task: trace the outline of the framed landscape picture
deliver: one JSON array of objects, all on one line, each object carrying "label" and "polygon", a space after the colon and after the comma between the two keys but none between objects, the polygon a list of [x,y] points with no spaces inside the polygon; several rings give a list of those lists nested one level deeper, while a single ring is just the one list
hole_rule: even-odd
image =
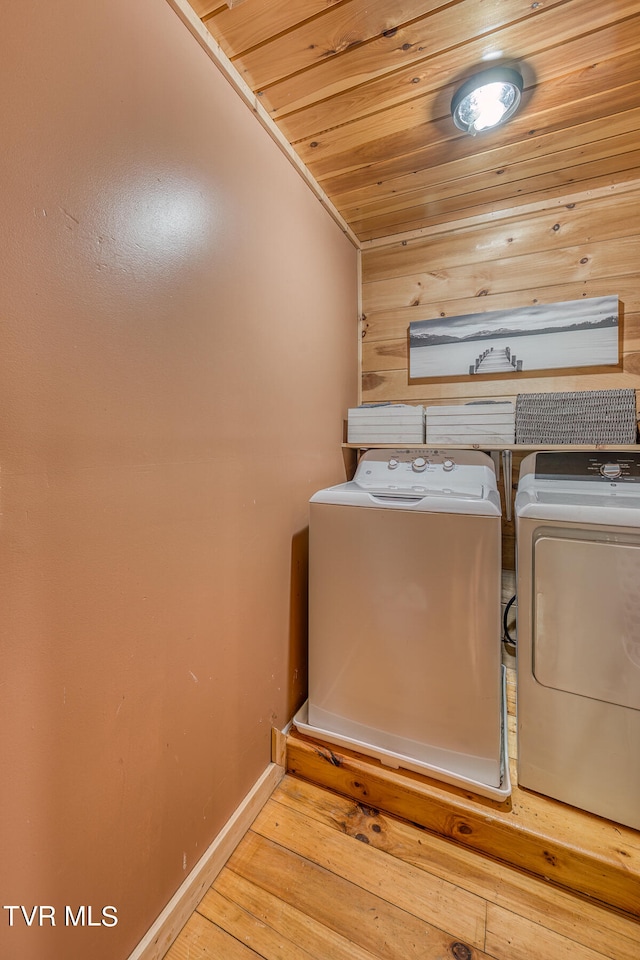
[{"label": "framed landscape picture", "polygon": [[412,322],[409,329],[409,379],[487,375],[508,373],[512,375],[555,369],[619,365],[619,303],[616,295],[550,304],[539,304],[520,308]]}]

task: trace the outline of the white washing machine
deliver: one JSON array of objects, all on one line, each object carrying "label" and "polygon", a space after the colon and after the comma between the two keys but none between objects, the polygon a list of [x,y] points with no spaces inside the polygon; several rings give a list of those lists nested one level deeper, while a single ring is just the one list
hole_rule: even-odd
[{"label": "white washing machine", "polygon": [[517,693],[519,785],[640,830],[640,452],[593,452],[534,453],[522,461],[516,504],[517,530]]},{"label": "white washing machine", "polygon": [[375,756],[392,767],[402,766],[501,800],[510,793],[505,730],[504,682],[501,664],[501,511],[493,462],[484,454],[473,451],[374,450],[362,455],[353,481],[319,491],[310,502],[309,700],[293,721],[305,733]]}]

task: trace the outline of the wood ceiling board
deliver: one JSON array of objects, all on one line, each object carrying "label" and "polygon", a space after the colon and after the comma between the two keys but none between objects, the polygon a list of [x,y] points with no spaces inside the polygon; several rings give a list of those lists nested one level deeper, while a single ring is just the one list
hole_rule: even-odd
[{"label": "wood ceiling board", "polygon": [[[233,62],[300,161],[363,242],[430,228],[447,219],[505,216],[511,206],[554,200],[562,194],[620,184],[639,175],[631,137],[640,130],[640,80],[636,77],[640,51],[640,0],[542,0],[534,5],[528,0],[301,0],[246,0],[230,9],[220,0],[191,0],[211,35]],[[518,62],[526,82],[521,111],[504,127],[472,139],[455,128],[450,115],[450,98],[462,79],[477,71],[486,55],[500,53],[503,62]]]},{"label": "wood ceiling board", "polygon": [[228,9],[224,0],[191,0],[190,4],[197,16],[202,19],[212,14],[212,12],[221,9]]},{"label": "wood ceiling board", "polygon": [[469,138],[460,138],[457,148],[457,156],[452,157],[449,139],[444,138],[439,142],[423,146],[415,153],[393,158],[326,178],[322,184],[338,204],[347,204],[364,196],[372,189],[382,198],[388,191],[399,190],[397,183],[402,181],[411,188],[410,179],[419,175],[428,178],[430,169],[434,170],[434,183],[447,178],[447,167],[452,179],[483,169],[490,170],[499,169],[501,156],[511,162],[515,157],[540,156],[560,150],[563,146],[572,147],[583,143],[588,144],[608,134],[617,134],[640,128],[640,106],[614,115],[606,114],[589,121],[568,127],[561,126],[555,130],[527,133],[526,144],[516,137],[510,142],[500,137],[500,130],[488,136],[486,151],[480,151],[473,145],[478,142]]},{"label": "wood ceiling board", "polygon": [[[514,210],[525,212],[525,208],[561,208],[567,203],[567,196],[555,185],[549,188],[506,199],[489,201],[488,195],[482,194],[483,200],[454,214],[454,223],[459,224],[490,224],[511,216]],[[418,213],[409,209],[406,220],[406,228],[398,228],[388,235],[372,229],[369,235],[363,227],[360,236],[364,250],[369,245],[387,245],[386,236],[391,243],[396,238],[412,239],[449,225],[452,213],[449,202],[433,202],[425,217],[423,210],[419,220],[411,219]],[[625,189],[630,182],[637,187],[639,171],[622,169],[616,172],[611,171],[597,178],[592,178],[577,184],[572,184],[571,198]]]},{"label": "wood ceiling board", "polygon": [[[240,71],[256,90],[264,90],[277,81],[310,68],[330,64],[329,72],[336,69],[331,61],[342,59],[351,64],[354,52],[366,49],[369,43],[383,39],[388,41],[387,46],[397,46],[401,43],[414,43],[414,36],[418,36],[417,27],[403,25],[417,17],[430,19],[424,15],[443,6],[442,0],[405,0],[404,4],[391,0],[372,2],[368,0],[348,0],[348,2],[333,7],[321,17],[317,17],[279,36],[242,56]],[[490,4],[499,5],[502,0],[488,0]],[[340,57],[348,51],[349,57]],[[466,4],[470,0],[459,0]],[[515,0],[504,0],[506,4]]]},{"label": "wood ceiling board", "polygon": [[[435,129],[444,121],[452,143],[471,145],[476,152],[481,144],[490,143],[498,131],[472,138],[458,132],[447,110],[443,115],[438,108],[438,95],[426,95],[385,111],[383,116],[367,116],[356,122],[328,131],[318,140],[294,144],[297,154],[319,180],[347,164],[353,169],[353,158],[361,152],[363,164],[395,155],[412,153],[430,139],[428,130],[420,129],[427,125]],[[524,90],[522,109],[502,131],[527,130],[538,127],[537,116],[551,110],[568,118],[573,114],[584,118],[583,103],[604,97],[607,113],[618,113],[628,105],[619,89],[638,80],[638,53],[635,49],[622,56],[595,63],[586,68],[582,65],[572,73],[540,80],[534,89]],[[446,89],[448,103],[455,86]],[[636,106],[640,100],[632,100],[630,106]],[[416,133],[417,128],[421,139],[417,140]]]},{"label": "wood ceiling board", "polygon": [[578,146],[546,156],[507,164],[495,170],[487,186],[488,175],[486,169],[464,177],[451,179],[443,176],[440,182],[425,186],[421,185],[416,190],[387,195],[383,200],[376,198],[369,202],[341,208],[342,215],[349,221],[360,220],[368,214],[379,216],[423,204],[427,197],[429,203],[449,197],[464,195],[472,197],[479,191],[490,189],[492,181],[504,193],[513,194],[513,184],[519,185],[524,181],[530,181],[531,192],[535,192],[537,179],[561,171],[565,178],[578,179],[589,179],[600,174],[598,167],[599,161],[604,161],[603,167],[611,169],[609,162],[613,157],[620,162],[614,169],[637,169],[640,164],[640,139],[637,129],[629,133]]},{"label": "wood ceiling board", "polygon": [[[492,0],[491,12],[473,0],[462,0],[453,7],[447,7],[400,28],[391,36],[382,35],[352,49],[345,55],[318,63],[311,69],[278,82],[263,92],[266,109],[275,111],[279,118],[304,104],[308,104],[331,97],[397,71],[424,63],[425,59],[450,51],[449,66],[440,76],[440,85],[450,82],[460,83],[463,78],[475,72],[483,57],[502,49],[498,30],[521,20],[524,7],[529,12],[528,24],[521,23],[520,31],[523,35],[532,30],[531,20],[540,18],[544,8],[532,12],[530,4],[523,4],[521,0]],[[472,43],[468,53],[465,43]],[[553,0],[554,6],[563,0]]]},{"label": "wood ceiling board", "polygon": [[628,180],[631,174],[640,177],[640,167],[617,169],[619,163],[613,158],[609,169],[603,167],[600,176],[583,179],[568,177],[563,180],[561,172],[548,176],[546,180],[538,180],[535,185],[538,189],[533,194],[526,183],[522,192],[512,190],[501,196],[496,192],[484,190],[473,196],[460,196],[443,200],[418,208],[409,208],[403,213],[353,222],[352,228],[361,239],[375,239],[406,232],[414,232],[426,226],[436,223],[444,223],[471,215],[487,215],[496,210],[508,211],[517,206],[523,196],[539,198],[548,202],[576,191],[590,188],[594,190]]},{"label": "wood ceiling board", "polygon": [[[565,150],[598,148],[599,141],[626,135],[640,139],[640,107],[613,117],[599,118],[591,122],[531,139],[525,157],[520,141],[448,161],[446,143],[437,154],[434,149],[422,163],[415,154],[410,173],[393,177],[394,170],[388,173],[381,166],[365,171],[372,181],[340,193],[334,183],[332,190],[333,200],[345,211],[360,206],[364,209],[368,203],[379,201],[389,195],[399,196],[418,189],[429,190],[447,181],[455,181],[490,171],[496,172],[505,169],[511,164],[538,160],[543,164],[546,157],[556,157]],[[362,171],[354,175],[354,182],[362,181],[365,177]]]},{"label": "wood ceiling board", "polygon": [[[569,36],[569,28],[556,7],[545,18],[539,17],[533,41],[525,24],[519,24],[494,34],[497,48],[510,51],[509,62],[526,62],[526,72],[538,81],[567,74],[601,60],[615,57],[640,47],[640,17],[609,25],[603,13],[601,0],[585,0],[585,19],[592,27],[601,19],[604,28],[576,37]],[[460,50],[451,50],[315,103],[291,113],[274,111],[272,115],[291,142],[316,138],[326,130],[354,122],[365,116],[386,110],[422,95],[443,89],[443,78],[456,76],[460,59]],[[483,41],[464,47],[465,60],[479,62]]]},{"label": "wood ceiling board", "polygon": [[[493,30],[477,40],[469,40],[468,46],[460,47],[460,23],[466,21],[467,14],[457,14],[461,19],[456,19],[456,7],[400,29],[393,37],[383,36],[350,50],[347,55],[322,63],[305,72],[291,76],[269,87],[264,93],[265,106],[278,121],[295,111],[344,95],[348,97],[366,90],[376,79],[389,81],[398,72],[411,73],[419,79],[421,70],[429,72],[432,88],[448,83],[460,83],[465,77],[476,72],[483,57],[503,49],[508,49],[509,58],[513,59],[512,50],[502,44],[500,31]],[[432,40],[431,21],[446,15],[446,39],[440,47]],[[378,102],[379,91],[374,89],[368,101],[368,110],[384,107],[384,101]],[[435,66],[433,75],[429,66],[430,60],[443,57],[440,65]],[[518,30],[523,36],[527,35],[526,27],[521,25]],[[464,71],[460,69],[461,62],[468,65]],[[464,36],[470,35],[470,31],[464,31]]]},{"label": "wood ceiling board", "polygon": [[[450,161],[476,153],[480,155],[484,144],[494,149],[500,149],[510,144],[522,143],[523,156],[527,155],[528,143],[538,137],[636,109],[640,103],[640,81],[618,88],[590,94],[585,87],[586,96],[565,103],[563,94],[564,85],[560,80],[536,87],[531,102],[525,105],[523,111],[501,129],[473,138],[456,131],[452,134],[450,118],[444,118],[365,143],[336,155],[306,164],[323,188],[332,198],[336,193],[336,177],[384,162],[388,174],[399,176],[421,168],[421,164],[437,163],[440,159]],[[363,174],[370,183],[372,170],[363,169]],[[326,181],[332,181],[329,190]]]},{"label": "wood ceiling board", "polygon": [[[330,126],[356,118],[358,114],[343,118],[340,113],[341,99],[353,99],[355,91],[368,95],[367,112],[384,108],[411,96],[419,92],[438,89],[448,85],[456,87],[468,76],[497,63],[513,63],[550,45],[557,45],[562,39],[562,22],[559,15],[552,19],[555,7],[537,16],[533,42],[531,24],[517,18],[522,6],[519,0],[509,0],[502,5],[504,23],[478,36],[474,35],[474,28],[483,23],[482,8],[470,0],[464,0],[468,7],[446,9],[411,27],[413,34],[410,48],[405,50],[405,44],[391,48],[384,53],[388,61],[386,65],[378,50],[364,47],[354,51],[335,66],[331,74],[332,87],[323,87],[319,68],[285,82],[291,85],[285,106],[275,109],[272,115],[280,121],[291,113],[305,107],[314,115],[310,108],[316,102],[321,126],[308,130],[311,135],[327,126],[322,120],[322,108],[330,119],[330,106],[336,101],[336,119]],[[266,91],[270,105],[276,105],[279,96],[288,92],[278,85]],[[345,90],[334,90],[339,69]],[[575,34],[575,28],[570,32],[565,26],[566,38]],[[308,92],[305,99],[305,88],[313,89],[313,100]],[[294,136],[301,140],[304,134],[296,131]],[[302,121],[296,121],[291,117],[291,125],[297,122],[302,129]],[[356,72],[352,82],[348,70]],[[370,77],[364,84],[360,78],[364,76]],[[487,59],[498,55],[497,61]],[[460,28],[462,14],[464,29]],[[513,17],[507,16],[510,9]]]},{"label": "wood ceiling board", "polygon": [[[207,27],[217,40],[228,57],[233,58],[254,47],[270,40],[274,36],[294,28],[303,22],[327,11],[330,7],[342,2],[342,0],[247,0],[241,6],[230,9],[225,6],[215,15],[206,20]],[[221,6],[209,2],[210,7]]]}]

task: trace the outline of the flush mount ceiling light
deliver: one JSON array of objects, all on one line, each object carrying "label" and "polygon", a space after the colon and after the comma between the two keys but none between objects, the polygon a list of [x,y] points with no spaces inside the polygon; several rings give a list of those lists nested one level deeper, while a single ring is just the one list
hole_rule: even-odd
[{"label": "flush mount ceiling light", "polygon": [[519,72],[511,68],[495,67],[482,72],[472,77],[464,83],[454,95],[451,104],[451,111],[454,122],[458,128],[473,135],[483,130],[487,130],[505,122],[515,113],[519,105],[523,88],[523,78]]}]

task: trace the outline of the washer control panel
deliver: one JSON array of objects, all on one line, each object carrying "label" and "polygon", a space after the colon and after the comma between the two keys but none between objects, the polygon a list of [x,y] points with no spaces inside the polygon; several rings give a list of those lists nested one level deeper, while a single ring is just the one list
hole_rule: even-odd
[{"label": "washer control panel", "polygon": [[399,485],[411,486],[416,483],[417,475],[427,475],[424,479],[420,479],[420,483],[426,483],[443,473],[451,473],[460,469],[451,455],[437,450],[420,451],[422,450],[395,450],[386,455],[381,455],[381,451],[377,452],[376,456],[366,455],[362,458],[356,473],[355,480],[365,485],[389,482],[395,489]]},{"label": "washer control panel", "polygon": [[486,466],[484,455],[475,453],[469,454],[456,452],[455,456],[450,452],[434,449],[395,449],[391,451],[369,451],[361,458],[353,481],[363,490],[375,495],[416,498],[423,498],[427,496],[481,498],[496,484],[493,469]]},{"label": "washer control panel", "polygon": [[361,454],[353,479],[321,491],[312,498],[312,502],[328,502],[354,506],[406,509],[416,512],[448,512],[493,517],[500,517],[500,501],[493,460],[483,451],[460,448],[452,450],[432,448],[426,445],[407,448],[391,446],[381,448],[366,448]]}]

